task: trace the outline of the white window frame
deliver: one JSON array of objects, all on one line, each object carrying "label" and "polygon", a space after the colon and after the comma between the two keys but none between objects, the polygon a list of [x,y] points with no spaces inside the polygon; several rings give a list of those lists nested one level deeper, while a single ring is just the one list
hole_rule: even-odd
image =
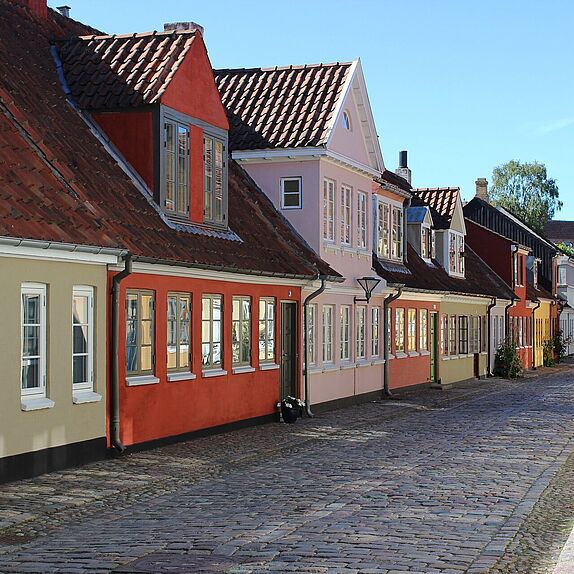
[{"label": "white window frame", "polygon": [[[22,398],[45,398],[47,387],[47,326],[47,287],[45,284],[31,283],[23,283],[21,286],[21,319],[20,374],[20,389]],[[22,371],[24,364],[24,305],[23,303],[24,295],[40,296],[40,324],[34,324],[28,323],[25,325],[34,326],[39,326],[39,356],[34,355],[27,358],[39,358],[39,386],[32,388],[23,388]]]},{"label": "white window frame", "polygon": [[367,193],[359,191],[357,194],[357,247],[360,249],[368,249],[367,240]]},{"label": "white window frame", "polygon": [[[203,372],[216,371],[223,371],[224,351],[224,345],[225,341],[224,332],[224,297],[220,294],[208,294],[206,293],[202,295],[202,306],[201,310],[202,326],[202,368]],[[220,321],[220,341],[214,341],[214,326],[215,320],[213,317],[213,301],[219,300],[220,304],[220,319],[216,320]],[[213,359],[213,348],[217,342],[220,346],[220,360],[216,362]],[[204,340],[203,333],[203,327],[205,322],[209,325],[209,340]],[[210,359],[208,363],[204,363],[204,346],[209,344],[209,357]],[[209,299],[209,317],[204,319],[204,306]]]},{"label": "white window frame", "polygon": [[[74,339],[74,331],[75,325],[72,312],[72,382],[74,391],[93,391],[94,383],[94,291],[93,287],[87,286],[73,286],[72,308],[73,310],[73,301],[76,296],[81,297],[86,297],[88,305],[87,342],[87,353],[74,353],[73,345]],[[88,381],[77,383],[73,383],[73,365],[75,356],[87,356],[87,361]]]},{"label": "white window frame", "polygon": [[[275,331],[276,327],[276,300],[272,297],[261,297],[259,300],[259,325],[258,340],[259,364],[274,364],[276,356],[276,335]],[[269,353],[270,341],[272,344],[273,353]],[[264,307],[265,314],[263,317],[261,311]],[[263,336],[261,336],[263,330]]]},{"label": "white window frame", "polygon": [[[204,223],[211,225],[222,227],[227,225],[227,209],[228,187],[227,162],[227,141],[223,138],[209,132],[204,132],[203,137],[203,215]],[[217,196],[216,192],[217,170],[217,144],[221,145],[221,213],[218,218],[215,212]],[[206,151],[210,148],[211,162],[208,162]],[[211,175],[208,176],[207,166],[209,165]]]},{"label": "white window frame", "polygon": [[333,346],[333,329],[334,305],[323,305],[322,310],[323,343],[323,363],[334,363]]},{"label": "white window frame", "polygon": [[448,257],[449,267],[448,265],[449,274],[464,277],[465,271],[463,251],[464,253],[465,244],[464,235],[459,232],[449,230],[448,239]]},{"label": "white window frame", "polygon": [[423,308],[419,310],[419,351],[429,351],[428,342],[428,310]]},{"label": "white window frame", "polygon": [[[296,209],[302,209],[302,176],[291,176],[289,177],[282,177],[280,181],[281,193],[281,208],[285,210]],[[288,182],[294,182],[294,181],[298,182],[298,192],[286,191],[285,188],[285,183]],[[292,196],[296,195],[298,200],[296,205],[286,205],[285,198],[286,195]]]},{"label": "white window frame", "polygon": [[[558,266],[558,284],[559,286],[563,286],[567,285],[567,266],[562,264]],[[537,283],[537,274],[538,276],[537,270],[538,266],[536,260],[535,262],[535,286]]]},{"label": "white window frame", "polygon": [[350,113],[346,110],[344,110],[341,117],[341,124],[344,129],[350,131],[352,131],[352,126],[351,122]]},{"label": "white window frame", "polygon": [[395,260],[402,260],[403,256],[403,246],[404,224],[403,211],[402,207],[392,206],[391,213],[391,258]]},{"label": "white window frame", "polygon": [[407,338],[406,345],[407,351],[412,353],[417,351],[417,319],[418,314],[416,308],[407,308]]},{"label": "white window frame", "polygon": [[379,200],[378,207],[377,217],[378,215],[377,233],[377,252],[379,257],[390,258],[390,218],[391,208],[390,204]]},{"label": "white window frame", "polygon": [[[184,123],[167,116],[165,116],[163,126],[163,160],[164,164],[163,171],[163,197],[165,210],[170,213],[182,217],[188,218],[190,209],[190,126]],[[167,133],[169,125],[173,126],[175,137],[173,156],[170,161],[173,163],[173,206],[168,206],[168,164],[170,160],[167,147],[168,141]],[[184,194],[183,205],[180,205],[179,190],[179,160],[181,156],[179,144],[179,136],[180,130],[185,130],[185,149],[183,152],[185,163],[183,190]]]},{"label": "white window frame", "polygon": [[395,351],[398,353],[404,353],[406,348],[405,341],[405,308],[399,307],[401,308],[395,308]]},{"label": "white window frame", "polygon": [[371,316],[371,353],[372,357],[378,357],[380,354],[380,311],[379,307],[372,307]]},{"label": "white window frame", "polygon": [[335,181],[324,177],[323,184],[323,240],[330,242],[335,242],[335,192],[336,186]]},{"label": "white window frame", "polygon": [[[166,355],[166,362],[168,374],[180,372],[191,372],[192,368],[192,297],[191,293],[181,292],[168,292],[167,297],[166,322],[167,326]],[[185,299],[188,303],[189,317],[189,322],[187,331],[188,347],[187,357],[184,364],[180,364],[180,360],[181,352],[180,348],[182,328],[182,324],[180,302]],[[169,300],[174,298],[176,302],[175,325],[175,338],[176,342],[175,347],[176,367],[169,367],[169,353],[168,355],[170,322],[169,313]]]},{"label": "white window frame", "polygon": [[367,322],[366,313],[367,307],[363,305],[356,306],[356,359],[366,359],[366,320]]},{"label": "white window frame", "polygon": [[432,231],[430,226],[423,224],[421,227],[421,257],[426,260],[430,260],[432,257],[432,238]]},{"label": "white window frame", "polygon": [[[251,366],[252,344],[252,302],[250,296],[232,296],[232,367],[240,367]],[[237,346],[238,358],[235,358],[235,348]],[[236,326],[238,327],[237,332],[237,340],[235,340]],[[247,303],[247,311],[245,311],[244,303]],[[247,347],[245,347],[245,337],[247,340]],[[244,355],[245,348],[247,356]],[[238,313],[235,312],[237,307]]]},{"label": "white window frame", "polygon": [[352,194],[352,187],[342,183],[340,191],[340,240],[341,244],[350,246],[352,243]]},{"label": "white window frame", "polygon": [[341,361],[349,361],[351,358],[350,335],[351,337],[351,307],[348,305],[340,305],[340,357]]},{"label": "white window frame", "polygon": [[316,329],[317,313],[317,304],[310,304],[307,309],[308,314],[307,317],[307,323],[308,365],[316,365],[317,361],[317,342],[316,337],[317,333]]}]

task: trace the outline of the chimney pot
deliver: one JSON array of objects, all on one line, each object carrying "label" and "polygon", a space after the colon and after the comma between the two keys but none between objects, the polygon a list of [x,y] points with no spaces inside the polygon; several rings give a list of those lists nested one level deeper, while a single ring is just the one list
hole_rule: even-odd
[{"label": "chimney pot", "polygon": [[396,174],[402,177],[406,180],[411,184],[411,171],[408,166],[407,155],[407,150],[402,150],[399,154],[399,167],[395,171]]},{"label": "chimney pot", "polygon": [[486,178],[482,177],[477,179],[475,183],[476,187],[476,196],[484,201],[489,202],[488,187],[488,182]]},{"label": "chimney pot", "polygon": [[60,14],[63,16],[67,18],[69,18],[71,7],[66,5],[55,8],[60,12]]},{"label": "chimney pot", "polygon": [[175,31],[197,31],[202,37],[204,34],[204,28],[200,25],[194,22],[188,21],[190,22],[182,22],[164,23],[164,32]]}]

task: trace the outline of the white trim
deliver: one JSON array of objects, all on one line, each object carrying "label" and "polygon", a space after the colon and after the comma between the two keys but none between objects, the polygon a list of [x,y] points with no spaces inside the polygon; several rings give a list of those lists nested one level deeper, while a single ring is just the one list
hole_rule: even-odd
[{"label": "white trim", "polygon": [[222,369],[216,369],[202,370],[202,377],[205,378],[215,377],[227,375],[227,371]]},{"label": "white trim", "polygon": [[372,366],[372,362],[365,359],[363,359],[356,362],[356,367],[359,368],[363,367]]},{"label": "white trim", "polygon": [[94,288],[90,286],[79,285],[73,286],[72,295],[72,349],[71,358],[72,380],[73,382],[74,352],[73,346],[74,344],[74,329],[73,304],[75,296],[83,297],[87,297],[88,304],[87,315],[88,322],[87,345],[87,367],[88,381],[77,383],[72,383],[73,391],[93,391],[94,387],[94,295]]},{"label": "white trim", "polygon": [[407,353],[403,352],[396,352],[394,358],[400,359],[404,358],[408,358],[409,355]]},{"label": "white trim", "polygon": [[160,382],[160,379],[153,375],[138,375],[136,376],[126,377],[126,382],[127,386],[138,386],[143,385],[156,384]]},{"label": "white trim", "polygon": [[407,353],[409,357],[416,357],[420,356],[421,353],[420,353],[416,351],[408,351],[408,353]]},{"label": "white trim", "polygon": [[[25,282],[21,284],[20,295],[20,394],[22,398],[46,398],[47,384],[47,338],[48,334],[47,315],[47,285],[40,283],[27,283]],[[24,314],[23,295],[40,295],[39,326],[38,356],[39,374],[39,387],[22,389],[22,369],[24,358]],[[23,409],[24,410],[34,410],[32,409]]]},{"label": "white trim", "polygon": [[380,365],[385,363],[385,360],[380,358],[376,358],[378,359],[374,359],[371,361],[371,365],[376,366],[376,365]]},{"label": "white trim", "polygon": [[350,91],[353,82],[356,69],[359,64],[359,60],[357,59],[352,62],[344,85],[342,89],[334,111],[330,121],[327,127],[325,139],[327,147],[330,144],[342,111],[346,98]]},{"label": "white trim", "polygon": [[[298,209],[302,209],[302,202],[303,204],[302,195],[303,190],[302,187],[302,176],[286,176],[280,178],[280,191],[281,195],[280,200],[281,209],[286,210]],[[294,206],[286,206],[284,202],[285,189],[284,185],[286,181],[299,181],[298,200],[298,205]],[[293,195],[293,192],[288,192],[292,195]]]},{"label": "white trim", "polygon": [[239,374],[255,372],[255,368],[249,365],[245,365],[243,366],[233,367],[232,370],[232,374]]},{"label": "white trim", "polygon": [[196,375],[194,373],[187,371],[180,371],[176,372],[167,372],[167,382],[175,382],[188,380],[192,380],[196,379]]},{"label": "white trim", "polygon": [[[89,253],[73,250],[76,246],[65,244],[46,242],[45,247],[39,247],[24,245],[20,246],[16,245],[6,245],[0,241],[0,256],[38,260],[60,262],[74,262],[87,264],[104,265],[118,265],[120,255]],[[27,243],[28,240],[23,239],[21,243]]]},{"label": "white trim", "polygon": [[23,396],[21,399],[21,411],[32,411],[44,409],[49,409],[54,407],[55,402],[46,397],[42,397]]},{"label": "white trim", "polygon": [[78,390],[72,392],[72,402],[75,404],[82,404],[98,402],[102,401],[102,395],[101,395],[90,390]]},{"label": "white trim", "polygon": [[280,365],[273,363],[260,363],[259,368],[260,370],[264,371],[271,370],[275,370],[280,368]]}]

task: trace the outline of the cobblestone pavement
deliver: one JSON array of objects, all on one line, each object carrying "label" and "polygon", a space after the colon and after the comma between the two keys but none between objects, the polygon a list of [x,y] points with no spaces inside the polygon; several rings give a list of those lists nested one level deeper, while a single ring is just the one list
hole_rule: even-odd
[{"label": "cobblestone pavement", "polygon": [[329,413],[291,425],[269,424],[134,454],[0,487],[0,572],[93,572],[111,572],[196,574],[222,572],[237,574],[282,572],[350,574],[552,572],[571,529],[574,516],[574,430],[574,370],[565,366],[516,382],[493,380],[461,385],[447,391],[428,391],[404,396],[401,400],[375,402]]}]

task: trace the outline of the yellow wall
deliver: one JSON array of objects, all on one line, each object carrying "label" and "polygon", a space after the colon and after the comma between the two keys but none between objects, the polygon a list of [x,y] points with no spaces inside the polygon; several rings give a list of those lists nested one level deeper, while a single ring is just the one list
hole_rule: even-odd
[{"label": "yellow wall", "polygon": [[[0,382],[0,458],[106,436],[106,266],[2,257],[0,261],[0,371],[2,375]],[[53,408],[24,412],[21,407],[20,381],[21,377],[21,285],[28,282],[47,284],[47,397],[56,402]],[[94,390],[102,396],[102,400],[94,403],[72,404],[72,290],[75,285],[94,286]]]},{"label": "yellow wall", "polygon": [[[451,357],[446,358],[441,355],[439,376],[440,376],[442,384],[449,384],[474,378],[474,355],[470,354],[456,358]],[[475,303],[462,303],[446,300],[441,301],[439,323],[440,327],[442,314],[445,314],[449,316],[454,315],[479,316],[484,317],[487,313],[488,301],[484,299],[477,299]],[[479,371],[481,376],[487,375],[487,352],[479,354]],[[469,344],[470,342],[470,320],[469,322]],[[457,345],[458,343],[458,328],[457,330]]]},{"label": "yellow wall", "polygon": [[550,339],[551,335],[551,302],[549,301],[542,300],[539,308],[534,311],[534,315],[536,328],[535,353],[535,366],[538,367],[543,365],[543,345],[546,340]]}]

